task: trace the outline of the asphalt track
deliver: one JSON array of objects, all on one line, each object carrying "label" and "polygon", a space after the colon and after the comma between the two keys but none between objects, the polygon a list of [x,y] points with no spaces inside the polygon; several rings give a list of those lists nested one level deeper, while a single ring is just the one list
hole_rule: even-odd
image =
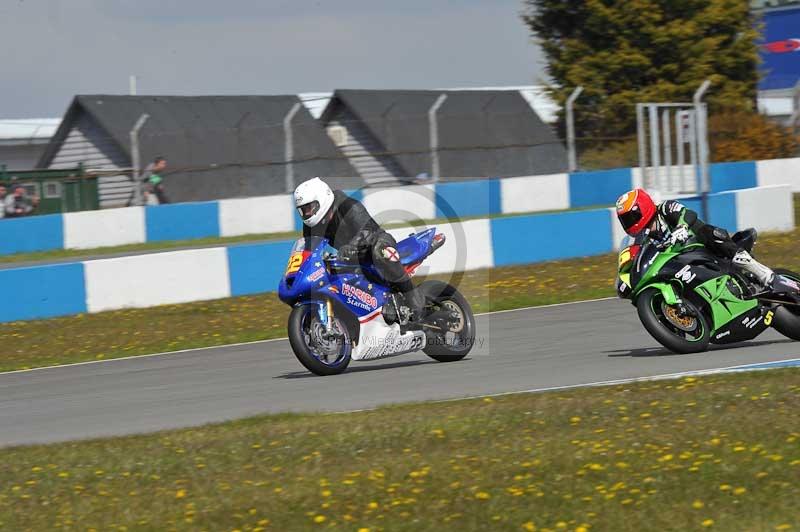
[{"label": "asphalt track", "polygon": [[0,445],[48,442],[144,432],[215,422],[268,412],[348,411],[401,402],[435,400],[573,385],[782,360],[800,357],[800,345],[770,330],[754,341],[715,349],[705,354],[675,355],[662,349],[644,332],[630,303],[616,300],[598,301],[519,310],[478,316],[478,338],[471,354],[459,363],[437,363],[420,353],[366,363],[353,362],[345,375],[318,378],[305,371],[294,358],[286,339],[86,364],[0,374]]}]

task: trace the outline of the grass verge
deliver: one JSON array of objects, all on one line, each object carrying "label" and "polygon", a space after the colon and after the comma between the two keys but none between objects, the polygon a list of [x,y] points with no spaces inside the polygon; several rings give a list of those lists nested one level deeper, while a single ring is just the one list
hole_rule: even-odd
[{"label": "grass verge", "polygon": [[268,416],[204,427],[123,438],[5,449],[0,476],[0,528],[11,530],[91,529],[102,530],[444,530],[634,531],[647,530],[789,530],[800,525],[797,503],[800,498],[800,369],[788,369],[576,390],[386,408],[353,414]]}]

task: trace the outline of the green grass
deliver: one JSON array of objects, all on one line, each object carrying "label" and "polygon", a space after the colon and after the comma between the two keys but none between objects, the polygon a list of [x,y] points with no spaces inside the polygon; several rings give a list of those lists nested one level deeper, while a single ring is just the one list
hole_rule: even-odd
[{"label": "green grass", "polygon": [[421,530],[596,531],[787,530],[800,528],[800,369],[786,369],[545,393],[403,406],[350,414],[265,416],[217,425],[131,437],[4,449],[0,480],[0,530],[276,530],[416,531]]},{"label": "green grass", "polygon": [[292,232],[280,233],[256,234],[229,237],[214,237],[186,240],[166,241],[87,249],[65,249],[5,255],[0,255],[0,263],[32,262],[39,261],[43,262],[71,258],[79,259],[87,257],[151,251],[167,251],[179,248],[220,245],[221,246],[231,244],[256,241],[295,238],[298,233]]}]

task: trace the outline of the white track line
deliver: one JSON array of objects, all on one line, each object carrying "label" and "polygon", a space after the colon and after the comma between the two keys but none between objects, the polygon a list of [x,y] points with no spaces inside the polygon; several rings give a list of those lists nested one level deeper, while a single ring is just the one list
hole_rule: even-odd
[{"label": "white track line", "polygon": [[[663,380],[674,380],[684,377],[710,375],[743,371],[764,371],[772,368],[763,368],[758,366],[791,362],[800,362],[800,358],[789,359],[766,362],[761,362],[701,370],[692,370],[681,372],[648,376],[566,385],[494,393],[428,401],[432,403],[445,403],[466,400],[472,400],[521,394],[529,394],[568,390],[577,388],[609,386]],[[384,406],[376,406],[377,407],[334,412],[330,415],[375,411]]]},{"label": "white track line", "polygon": [[[286,340],[289,338],[283,337],[271,339],[229,344],[222,344],[214,346],[210,346],[142,355],[135,355],[124,357],[89,361],[41,367],[0,372],[0,376],[21,373],[95,364],[109,363],[134,359],[138,359],[172,355],[205,350],[223,348],[251,345]],[[525,307],[513,309],[475,314],[475,316],[482,316],[537,309],[543,309],[555,307],[588,303],[617,299],[613,297],[536,306]]]}]

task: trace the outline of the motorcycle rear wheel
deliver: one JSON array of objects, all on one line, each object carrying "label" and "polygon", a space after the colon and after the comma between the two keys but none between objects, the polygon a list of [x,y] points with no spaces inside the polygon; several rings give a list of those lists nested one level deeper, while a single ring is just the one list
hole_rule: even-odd
[{"label": "motorcycle rear wheel", "polygon": [[679,316],[674,307],[665,304],[661,290],[650,288],[645,290],[639,295],[636,306],[641,323],[650,335],[662,345],[671,351],[682,354],[702,352],[707,349],[710,339],[710,329],[706,318],[690,301],[682,302],[693,315],[686,317]]},{"label": "motorcycle rear wheel", "polygon": [[442,332],[426,328],[427,346],[422,350],[432,359],[442,362],[451,362],[460,360],[467,356],[474,344],[476,327],[474,315],[466,298],[453,286],[439,281],[425,281],[417,288],[424,294],[428,308],[434,306],[434,310],[445,309],[457,314],[459,318],[455,324],[447,331]]},{"label": "motorcycle rear wheel", "polygon": [[324,328],[317,315],[317,310],[314,305],[301,305],[293,308],[288,321],[288,330],[289,342],[296,357],[303,366],[314,374],[321,376],[335,375],[344,372],[351,360],[352,343],[347,326],[334,316],[334,327],[340,335],[337,339],[327,340],[322,337]]},{"label": "motorcycle rear wheel", "polygon": [[[795,341],[800,341],[800,307],[792,306],[784,306],[776,308],[772,322],[773,328],[783,335]],[[800,275],[789,270],[781,269],[774,269],[775,274],[786,276],[799,283],[800,283]]]}]

